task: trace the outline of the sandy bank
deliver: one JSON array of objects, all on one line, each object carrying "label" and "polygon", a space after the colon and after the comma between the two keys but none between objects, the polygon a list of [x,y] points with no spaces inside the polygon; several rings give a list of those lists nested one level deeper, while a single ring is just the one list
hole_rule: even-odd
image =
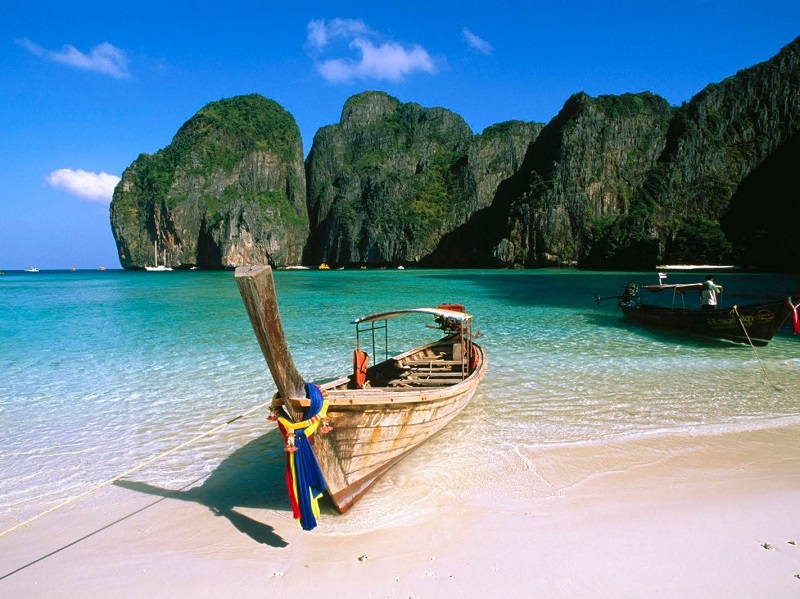
[{"label": "sandy bank", "polygon": [[518,473],[506,472],[504,484],[465,496],[453,494],[426,496],[409,516],[359,532],[337,533],[335,515],[315,532],[303,532],[283,510],[240,508],[218,515],[196,502],[158,497],[119,487],[108,487],[86,500],[0,538],[0,597],[118,596],[277,597],[299,592],[326,597],[712,597],[799,596],[800,588],[800,426],[715,436],[658,438],[623,444],[525,450],[520,453]]}]

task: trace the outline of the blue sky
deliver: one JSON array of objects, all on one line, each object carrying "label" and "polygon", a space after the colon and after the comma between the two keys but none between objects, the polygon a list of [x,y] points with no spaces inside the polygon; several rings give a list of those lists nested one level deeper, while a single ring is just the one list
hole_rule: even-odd
[{"label": "blue sky", "polygon": [[514,119],[548,123],[571,94],[583,91],[593,96],[650,90],[678,106],[706,86],[771,57],[800,34],[800,2],[784,0],[762,2],[714,0],[571,2],[338,2],[169,2],[37,2],[3,2],[0,8],[0,270],[12,270],[34,265],[42,269],[120,267],[107,213],[114,183],[140,153],[153,153],[168,145],[180,126],[209,101],[256,92],[281,104],[298,122],[306,154],[319,127],[338,122],[345,99],[364,90],[383,90],[403,101],[447,108],[461,115],[476,134],[493,123]]}]

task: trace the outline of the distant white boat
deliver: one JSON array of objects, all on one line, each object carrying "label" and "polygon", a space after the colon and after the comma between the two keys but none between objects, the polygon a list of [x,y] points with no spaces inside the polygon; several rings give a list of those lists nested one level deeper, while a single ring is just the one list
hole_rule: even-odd
[{"label": "distant white boat", "polygon": [[172,271],[173,269],[163,264],[161,265],[158,264],[158,259],[157,240],[154,243],[154,266],[145,266],[146,271],[157,272]]},{"label": "distant white boat", "polygon": [[40,272],[38,268],[32,266],[24,269],[25,272],[33,273],[37,273]]}]

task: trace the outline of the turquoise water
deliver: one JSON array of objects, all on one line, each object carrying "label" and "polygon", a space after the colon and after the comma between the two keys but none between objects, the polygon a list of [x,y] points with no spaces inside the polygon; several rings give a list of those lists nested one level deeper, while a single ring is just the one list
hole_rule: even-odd
[{"label": "turquoise water", "polygon": [[[588,273],[573,271],[474,271],[358,270],[354,271],[279,271],[275,274],[284,326],[299,370],[309,380],[339,376],[349,369],[355,334],[351,319],[376,311],[460,301],[474,315],[489,357],[489,372],[472,404],[433,442],[420,449],[411,468],[401,463],[365,503],[365,510],[389,510],[416,500],[414,493],[435,479],[460,487],[482,480],[481,473],[512,477],[518,451],[572,444],[600,444],[657,435],[710,434],[800,421],[800,341],[786,326],[768,347],[757,350],[724,342],[680,340],[625,324],[613,301],[595,307],[594,296],[618,293],[627,282],[656,283],[655,273]],[[0,285],[0,531],[118,475],[270,399],[275,389],[252,331],[231,272],[43,272],[36,274],[7,271]],[[163,489],[190,489],[232,471],[258,467],[258,480],[244,492],[229,485],[231,501],[272,508],[287,518],[280,468],[283,458],[280,440],[262,410],[159,460],[128,478]],[[722,304],[781,297],[798,287],[798,277],[725,273],[715,277],[726,289]],[[401,351],[426,332],[419,320],[393,329],[397,336],[389,351]],[[699,275],[677,274],[669,282],[693,282]],[[398,499],[397,488],[407,489],[412,496]]]}]

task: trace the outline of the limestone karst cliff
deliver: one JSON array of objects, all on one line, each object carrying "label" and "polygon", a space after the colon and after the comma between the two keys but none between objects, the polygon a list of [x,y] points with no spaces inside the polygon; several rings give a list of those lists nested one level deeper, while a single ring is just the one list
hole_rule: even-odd
[{"label": "limestone karst cliff", "polygon": [[464,223],[476,207],[464,189],[461,157],[465,155],[473,135],[465,120],[453,113],[441,108],[425,108],[413,103],[404,104],[383,92],[364,92],[348,99],[343,109],[340,123],[322,128],[316,133],[307,164],[309,214],[311,234],[307,257],[310,263],[364,264],[413,263],[433,251],[443,234]]},{"label": "limestone karst cliff", "polygon": [[521,166],[498,185],[491,206],[476,213],[466,226],[446,238],[427,263],[442,266],[456,259],[463,265],[494,266],[540,266],[574,262],[585,252],[596,223],[612,220],[631,209],[632,198],[663,148],[664,136],[672,110],[665,100],[649,93],[593,98],[581,93],[570,98],[557,116],[543,128],[529,146]]},{"label": "limestone karst cliff", "polygon": [[[790,160],[773,158],[790,154],[800,126],[800,38],[770,60],[740,72],[717,84],[710,85],[681,107],[669,107],[665,101],[649,92],[592,98],[580,92],[568,100],[559,114],[540,132],[519,170],[500,184],[490,207],[475,213],[467,224],[445,236],[427,263],[434,265],[515,266],[530,267],[572,263],[589,268],[649,269],[661,262],[690,263],[740,263],[759,267],[796,269],[800,252],[790,241],[784,218],[798,213],[800,200],[796,179],[787,173]],[[781,200],[756,198],[751,175],[762,170],[770,163],[770,180],[784,182],[780,190],[769,187]],[[757,218],[742,216],[757,209],[751,202],[773,207]]]},{"label": "limestone karst cliff", "polygon": [[[782,49],[780,53],[768,61],[739,72],[719,83],[711,84],[674,112],[667,131],[663,151],[636,194],[638,220],[624,214],[600,236],[599,244],[584,257],[584,265],[599,267],[630,267],[632,254],[636,252],[642,265],[652,265],[657,261],[685,263],[709,263],[740,262],[742,256],[741,235],[737,238],[719,224],[731,209],[732,201],[747,178],[800,132],[800,38]],[[775,211],[770,227],[779,227],[780,212]]]},{"label": "limestone karst cliff", "polygon": [[169,265],[220,268],[230,263],[369,265],[405,264],[447,267],[528,267],[571,264],[589,268],[644,269],[661,262],[732,263],[768,268],[797,269],[800,259],[790,225],[800,212],[796,159],[800,136],[800,37],[769,60],[711,84],[678,108],[651,92],[593,97],[579,91],[566,101],[561,111],[548,124],[509,121],[475,134],[460,116],[444,108],[427,108],[378,92],[363,92],[346,100],[339,123],[320,128],[304,163],[295,119],[273,101],[254,95],[228,99],[204,107],[181,128],[169,146],[153,155],[141,155],[124,173],[111,206],[112,225],[123,267],[141,267],[152,262],[155,240]]},{"label": "limestone karst cliff", "polygon": [[204,107],[180,128],[170,145],[153,155],[141,154],[125,172],[115,191],[110,210],[111,223],[122,267],[142,268],[155,262],[154,247],[158,247],[158,262],[176,268],[217,268],[266,261],[276,265],[296,264],[300,262],[308,231],[304,162],[300,134],[294,118],[275,102],[257,95],[249,95],[213,102]]}]

